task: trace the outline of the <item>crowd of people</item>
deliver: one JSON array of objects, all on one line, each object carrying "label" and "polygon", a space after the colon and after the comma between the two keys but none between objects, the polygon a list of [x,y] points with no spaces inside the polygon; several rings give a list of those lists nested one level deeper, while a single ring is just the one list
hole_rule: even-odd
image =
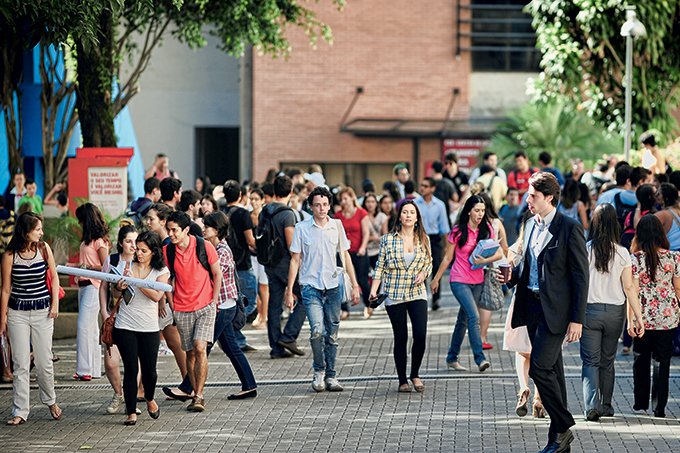
[{"label": "crowd of people", "polygon": [[[97,206],[86,202],[74,211],[83,232],[78,267],[173,284],[172,293],[127,285],[123,280],[114,285],[89,278],[78,278],[79,306],[75,379],[86,381],[102,376],[99,322],[115,316],[112,345],[104,355],[104,372],[115,392],[107,413],[127,412],[126,425],[137,423],[137,400],[145,402],[150,416],[157,419],[161,411],[154,399],[157,355],[165,349],[173,354],[183,381],[178,387],[161,389],[170,399],[190,401],[189,411],[204,411],[207,406],[204,393],[211,347],[217,341],[235,368],[243,387],[229,399],[257,397],[257,383],[245,353],[255,350],[241,329],[247,323],[267,331],[271,359],[307,355],[298,340],[305,318],[309,321],[314,391],[343,391],[336,370],[339,325],[352,314],[349,306],[363,302],[363,317],[370,318],[376,308],[384,306],[394,333],[394,356],[399,392],[425,391],[419,372],[426,346],[428,309],[439,310],[440,280],[448,273],[451,290],[460,307],[445,360],[452,371],[467,371],[459,358],[466,332],[479,373],[492,367],[484,352],[495,347],[487,335],[492,312],[502,308],[507,295],[513,293],[502,348],[515,353],[519,386],[516,414],[529,414],[530,378],[536,383],[531,411],[535,417],[551,416],[547,451],[562,451],[572,440],[573,417],[567,409],[561,351],[564,342],[580,341],[585,416],[590,422],[613,414],[614,362],[622,332],[624,355],[634,351],[635,410],[648,410],[651,390],[654,416],[665,417],[671,356],[678,350],[680,275],[680,171],[672,172],[656,158],[650,169],[611,159],[595,171],[586,172],[580,160],[563,176],[546,151],[539,156],[540,168],[533,167],[526,153],[518,151],[511,171],[502,170],[494,153],[484,153],[481,164],[468,175],[459,168],[455,153],[432,165],[431,174],[415,184],[405,163],[394,166],[394,180],[384,182],[379,191],[371,180],[363,181],[360,198],[352,187],[327,185],[321,166],[270,171],[264,183],[228,181],[214,186],[207,177],[198,177],[190,190],[170,172],[166,156],[159,156],[147,173],[144,196],[132,202],[120,227],[113,255],[107,224]],[[62,415],[54,397],[51,342],[46,335],[58,313],[58,298],[46,275],[58,282],[49,246],[43,245],[40,212],[36,207],[35,189],[21,177],[15,178],[14,206],[26,211],[18,215],[2,263],[2,298],[0,304],[0,335],[8,331],[14,365],[14,409],[11,424],[23,423],[28,417],[28,365],[31,346],[43,401],[56,419]],[[411,369],[407,376],[408,318],[412,325]],[[0,201],[0,220],[8,210],[4,199]],[[658,370],[650,381],[651,360]],[[121,384],[119,362],[126,370]]]}]

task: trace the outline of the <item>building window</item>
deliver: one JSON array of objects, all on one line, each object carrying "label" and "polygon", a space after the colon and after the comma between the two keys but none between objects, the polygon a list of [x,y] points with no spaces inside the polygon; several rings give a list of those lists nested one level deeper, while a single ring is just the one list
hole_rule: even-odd
[{"label": "building window", "polygon": [[[221,184],[230,179],[239,180],[239,127],[195,127],[195,143],[196,171],[197,175],[207,175],[213,184]],[[187,186],[193,187],[193,183],[185,184]]]},{"label": "building window", "polygon": [[[522,10],[527,5],[527,0],[470,0],[469,5],[461,4],[459,0],[458,9],[458,54],[462,51],[471,51],[472,71],[501,72],[534,72],[539,71],[540,53],[535,47],[536,40],[534,31],[531,25],[531,16]],[[464,47],[461,39],[469,43],[469,47]]]}]

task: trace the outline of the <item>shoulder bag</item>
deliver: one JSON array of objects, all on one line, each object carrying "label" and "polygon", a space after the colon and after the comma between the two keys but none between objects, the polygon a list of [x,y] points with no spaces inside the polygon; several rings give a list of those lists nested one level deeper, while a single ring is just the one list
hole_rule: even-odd
[{"label": "shoulder bag", "polygon": [[343,297],[342,301],[345,302],[352,301],[352,291],[353,289],[351,279],[348,274],[346,270],[347,266],[346,265],[344,251],[339,247],[342,242],[340,225],[342,225],[341,221],[336,219],[336,226],[338,234],[338,245],[337,250],[339,254],[342,267],[337,269],[342,276],[343,282]]},{"label": "shoulder bag", "polygon": [[111,356],[110,348],[114,343],[112,336],[115,325],[116,316],[123,296],[121,295],[118,299],[111,313],[104,322],[101,327],[100,340],[101,344],[105,345],[109,356]]}]

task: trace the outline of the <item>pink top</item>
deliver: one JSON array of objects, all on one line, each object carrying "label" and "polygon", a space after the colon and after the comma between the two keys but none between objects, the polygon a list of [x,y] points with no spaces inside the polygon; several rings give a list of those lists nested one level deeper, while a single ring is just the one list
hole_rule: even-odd
[{"label": "pink top", "polygon": [[[455,245],[455,256],[450,275],[450,282],[469,284],[481,284],[484,280],[484,268],[472,270],[469,260],[470,255],[474,250],[477,244],[478,233],[479,229],[473,231],[468,224],[468,236],[466,244],[462,247],[458,246],[459,229],[456,225],[448,237],[448,242]],[[495,238],[493,228],[489,225],[490,234],[490,238]]]},{"label": "pink top", "polygon": [[[104,238],[100,238],[86,245],[83,241],[80,245],[80,263],[87,266],[88,269],[101,270],[103,265],[99,258],[98,251],[102,247],[106,248],[108,256],[108,243]],[[99,288],[102,280],[93,279],[79,278],[79,280],[90,280],[95,287]]]}]

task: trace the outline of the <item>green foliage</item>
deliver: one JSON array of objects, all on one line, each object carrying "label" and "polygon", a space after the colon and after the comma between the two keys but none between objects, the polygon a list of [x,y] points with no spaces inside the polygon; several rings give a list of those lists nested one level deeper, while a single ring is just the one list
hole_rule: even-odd
[{"label": "green foliage", "polygon": [[626,21],[624,7],[627,3],[636,6],[638,19],[646,26],[648,37],[634,40],[633,73],[633,105],[632,114],[634,129],[639,132],[652,128],[660,130],[663,135],[669,138],[678,132],[678,123],[671,113],[680,105],[680,42],[677,38],[680,27],[680,3],[676,0],[533,0],[527,6],[527,11],[532,15],[537,37],[537,46],[542,52],[541,73],[534,85],[534,101],[545,102],[552,99],[567,99],[576,103],[598,122],[611,131],[623,134],[625,88],[623,82],[625,70],[625,38],[620,35],[620,27]]},{"label": "green foliage", "polygon": [[521,150],[527,153],[530,160],[535,166],[538,162],[538,155],[544,150],[552,154],[554,167],[566,170],[570,168],[570,158],[583,158],[587,168],[592,168],[604,155],[620,153],[622,149],[622,142],[620,138],[611,134],[595,124],[585,112],[563,102],[527,104],[509,113],[507,118],[498,128],[492,137],[491,142],[487,149],[498,154],[504,166],[513,167],[513,153]]}]

